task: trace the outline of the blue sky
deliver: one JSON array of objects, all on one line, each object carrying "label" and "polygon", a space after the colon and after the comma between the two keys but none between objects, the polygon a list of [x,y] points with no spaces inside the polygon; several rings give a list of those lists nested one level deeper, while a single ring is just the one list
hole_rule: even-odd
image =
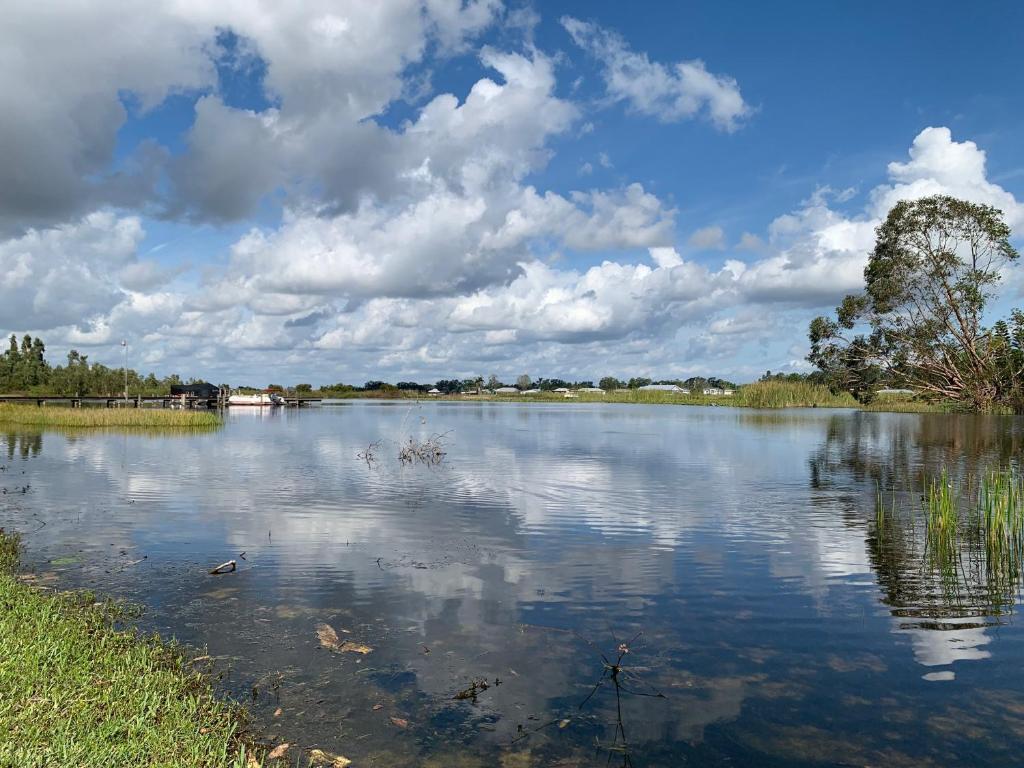
[{"label": "blue sky", "polygon": [[[57,357],[73,346],[115,364],[121,338],[129,338],[136,368],[232,382],[397,380],[497,374],[570,377],[720,375],[748,381],[764,370],[805,370],[806,322],[857,287],[875,226],[893,201],[941,191],[1000,206],[1018,233],[1024,225],[1022,58],[1015,40],[1024,12],[1017,4],[932,4],[505,3],[494,0],[397,0],[385,3],[325,2],[286,8],[250,3],[212,8],[200,3],[37,6],[16,2],[0,38],[4,49],[18,53],[0,75],[0,140],[11,149],[0,161],[0,331],[40,334]],[[1019,302],[1022,280],[1008,270],[996,313]]]}]

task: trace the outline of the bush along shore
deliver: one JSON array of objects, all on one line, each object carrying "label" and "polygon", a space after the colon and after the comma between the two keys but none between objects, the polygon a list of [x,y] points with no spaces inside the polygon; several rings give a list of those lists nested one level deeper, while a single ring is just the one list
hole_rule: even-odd
[{"label": "bush along shore", "polygon": [[209,429],[221,425],[221,418],[217,413],[209,411],[177,410],[138,408],[77,408],[8,404],[0,404],[0,424],[65,428],[91,427],[146,428]]},{"label": "bush along shore", "polygon": [[17,577],[20,546],[18,537],[0,529],[0,756],[0,765],[21,768],[139,766],[177,768],[256,768],[262,764],[243,741],[244,714],[239,706],[216,698],[207,679],[195,670],[177,646],[120,626],[126,614],[114,604],[97,603],[89,593],[44,591]]}]

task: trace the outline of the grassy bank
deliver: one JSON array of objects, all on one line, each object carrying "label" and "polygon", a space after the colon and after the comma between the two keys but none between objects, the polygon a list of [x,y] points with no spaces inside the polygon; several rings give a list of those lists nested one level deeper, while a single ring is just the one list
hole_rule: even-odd
[{"label": "grassy bank", "polygon": [[5,403],[0,405],[0,425],[16,425],[65,428],[88,427],[114,427],[145,428],[162,427],[200,429],[216,427],[222,422],[216,413],[205,411],[124,408],[75,408],[52,406],[43,407]]},{"label": "grassy bank", "polygon": [[0,746],[0,765],[21,768],[136,766],[178,768],[248,768],[259,763],[248,758],[240,738],[241,710],[214,697],[207,680],[191,669],[181,653],[154,637],[141,637],[134,631],[117,630],[114,613],[83,593],[48,593],[23,584],[15,575],[18,559],[18,539],[0,529]]}]

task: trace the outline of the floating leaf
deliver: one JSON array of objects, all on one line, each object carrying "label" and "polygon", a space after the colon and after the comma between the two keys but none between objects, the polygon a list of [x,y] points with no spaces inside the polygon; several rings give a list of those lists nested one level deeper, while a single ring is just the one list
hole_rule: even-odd
[{"label": "floating leaf", "polygon": [[274,711],[273,716],[276,717],[280,717],[283,713],[283,708],[279,707]]},{"label": "floating leaf", "polygon": [[318,749],[314,749],[309,752],[310,765],[319,766],[327,766],[330,768],[346,768],[351,765],[351,760],[343,756],[333,754]]},{"label": "floating leaf", "polygon": [[282,743],[276,747],[267,755],[267,759],[274,760],[282,758],[290,747],[290,743]]},{"label": "floating leaf", "polygon": [[373,649],[366,645],[349,641],[344,641],[338,649],[342,652],[351,652],[365,655],[371,653]]},{"label": "floating leaf", "polygon": [[324,624],[319,624],[316,630],[316,634],[321,645],[330,650],[339,650],[340,642],[339,638],[336,632],[330,625]]},{"label": "floating leaf", "polygon": [[559,729],[563,729],[567,727],[571,722],[571,719],[567,718],[562,720],[558,723],[558,725]]},{"label": "floating leaf", "polygon": [[346,640],[342,642],[334,628],[327,624],[318,624],[316,633],[321,645],[330,650],[337,652],[348,652],[362,654],[370,654],[373,650],[370,646]]},{"label": "floating leaf", "polygon": [[383,709],[384,705],[379,703],[374,705],[373,704],[372,710],[374,711],[378,711],[382,709]]},{"label": "floating leaf", "polygon": [[409,724],[408,720],[401,718],[395,717],[391,717],[390,720],[394,725],[400,728],[404,729],[408,728]]}]

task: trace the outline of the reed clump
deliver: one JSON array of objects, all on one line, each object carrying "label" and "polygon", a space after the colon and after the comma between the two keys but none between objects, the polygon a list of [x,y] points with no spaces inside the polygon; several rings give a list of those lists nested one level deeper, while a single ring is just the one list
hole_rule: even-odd
[{"label": "reed clump", "polygon": [[206,429],[215,428],[221,424],[220,415],[210,411],[125,408],[74,408],[54,406],[39,407],[30,405],[0,404],[0,425],[9,425],[66,428],[116,427],[121,428],[163,428]]},{"label": "reed clump", "polygon": [[803,381],[798,382],[784,381],[764,381],[745,385],[739,389],[734,397],[737,405],[758,408],[821,407],[843,407],[854,408],[859,406],[857,402],[848,392],[833,393],[827,386]]}]

